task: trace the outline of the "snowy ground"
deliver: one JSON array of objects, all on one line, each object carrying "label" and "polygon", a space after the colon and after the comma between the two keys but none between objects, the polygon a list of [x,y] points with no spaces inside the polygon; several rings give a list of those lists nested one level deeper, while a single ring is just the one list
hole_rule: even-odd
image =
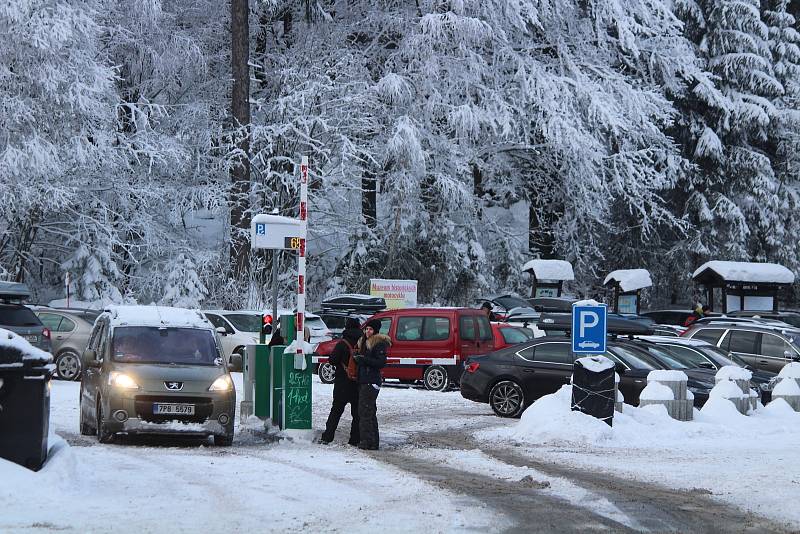
[{"label": "snowy ground", "polygon": [[784,505],[797,502],[800,496],[800,414],[796,413],[782,400],[774,402],[748,417],[741,415],[725,399],[713,399],[701,411],[695,410],[694,421],[680,422],[670,419],[661,407],[636,408],[625,405],[623,414],[615,414],[613,428],[584,414],[569,411],[571,390],[566,385],[559,393],[541,399],[526,411],[520,421],[503,428],[479,431],[474,434],[481,441],[510,443],[530,455],[556,463],[590,468],[663,485],[708,493],[719,499],[755,513],[787,523],[794,529],[800,527],[800,507]]},{"label": "snowy ground", "polygon": [[[478,502],[442,491],[393,467],[389,467],[346,445],[325,447],[314,443],[267,442],[266,438],[243,432],[237,435],[234,447],[221,449],[195,442],[125,440],[123,444],[99,445],[94,439],[77,436],[79,383],[52,382],[51,429],[73,445],[54,437],[54,454],[43,470],[36,474],[0,460],[0,533],[58,530],[80,532],[115,532],[219,531],[242,532],[257,529],[271,531],[304,531],[363,530],[378,519],[390,531],[420,531],[444,532],[468,530],[491,531],[504,527],[503,520]],[[316,383],[315,413],[318,424],[328,408],[331,387]],[[397,391],[406,406],[422,392]],[[401,433],[387,433],[387,439],[400,439]],[[346,440],[345,431],[338,437]]]},{"label": "snowy ground", "polygon": [[[571,466],[581,466],[678,488],[698,489],[697,498],[730,502],[765,516],[788,522],[790,530],[800,527],[800,510],[788,504],[800,499],[800,417],[775,407],[749,419],[724,413],[700,413],[694,423],[677,423],[647,410],[627,410],[610,431],[604,424],[565,410],[554,396],[529,409],[521,421],[495,418],[487,406],[466,401],[456,392],[436,393],[415,389],[384,387],[378,399],[383,451],[368,454],[346,445],[350,417],[344,417],[335,443],[328,447],[308,442],[271,442],[263,434],[238,431],[233,448],[217,448],[195,441],[133,440],[105,446],[78,434],[78,383],[52,382],[52,421],[54,453],[46,467],[36,474],[0,460],[0,532],[64,532],[261,531],[365,531],[377,528],[387,532],[497,532],[538,521],[538,530],[681,530],[672,523],[662,529],[647,522],[653,506],[635,512],[636,489],[617,488],[617,494],[570,473]],[[330,404],[331,387],[314,382],[314,426],[320,431]],[[655,506],[670,507],[657,493]]]}]

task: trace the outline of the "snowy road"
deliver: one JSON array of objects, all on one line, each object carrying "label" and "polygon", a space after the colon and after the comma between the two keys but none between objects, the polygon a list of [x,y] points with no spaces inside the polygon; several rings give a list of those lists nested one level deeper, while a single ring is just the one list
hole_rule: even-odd
[{"label": "snowy road", "polygon": [[[738,502],[740,496],[705,489],[707,480],[679,491],[655,484],[635,469],[620,469],[613,475],[598,473],[602,466],[585,458],[595,454],[581,447],[522,447],[500,440],[494,442],[474,437],[476,432],[510,429],[520,422],[495,418],[486,406],[464,401],[457,392],[435,393],[414,389],[384,387],[379,398],[383,451],[366,453],[345,445],[350,421],[345,416],[335,443],[327,447],[312,443],[272,442],[260,433],[238,432],[233,448],[217,448],[195,441],[128,439],[106,446],[78,434],[78,383],[53,382],[51,428],[66,440],[42,472],[33,473],[0,462],[0,481],[11,480],[11,484],[0,484],[0,532],[165,532],[203,530],[207,532],[282,531],[364,531],[378,527],[387,532],[628,531],[759,532],[789,530],[800,525],[780,512],[781,503],[800,496],[796,485],[775,494],[774,513],[759,500],[758,515],[738,510],[726,502]],[[320,428],[329,408],[331,387],[314,383],[315,426]],[[605,451],[600,458],[623,466],[631,451]],[[790,523],[770,522],[764,515]],[[575,468],[582,461],[588,468]]]}]

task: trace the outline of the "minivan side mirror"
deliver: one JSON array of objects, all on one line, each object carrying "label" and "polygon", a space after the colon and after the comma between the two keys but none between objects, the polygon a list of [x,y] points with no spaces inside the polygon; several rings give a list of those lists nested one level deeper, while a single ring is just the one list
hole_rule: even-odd
[{"label": "minivan side mirror", "polygon": [[222,336],[227,336],[228,334],[228,332],[226,328],[221,326],[215,329],[217,333],[221,335]]},{"label": "minivan side mirror", "polygon": [[96,350],[88,349],[83,352],[82,359],[83,366],[87,368],[92,367],[97,368],[101,366],[101,362],[97,358]]},{"label": "minivan side mirror", "polygon": [[234,353],[231,355],[230,362],[227,368],[231,371],[238,371],[242,370],[243,366],[243,361],[241,355],[237,353]]}]

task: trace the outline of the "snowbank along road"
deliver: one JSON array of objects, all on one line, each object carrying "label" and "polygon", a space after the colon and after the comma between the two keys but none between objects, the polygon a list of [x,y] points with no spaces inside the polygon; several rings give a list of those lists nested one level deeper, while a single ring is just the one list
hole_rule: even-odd
[{"label": "snowbank along road", "polygon": [[[439,393],[385,386],[379,398],[383,450],[367,454],[346,445],[350,419],[344,418],[334,445],[270,441],[263,433],[240,429],[232,448],[214,448],[192,440],[121,439],[117,444],[102,445],[77,433],[78,383],[53,382],[52,429],[66,441],[55,438],[54,454],[45,469],[37,474],[0,462],[0,504],[0,532],[160,532],[203,528],[207,532],[268,531],[363,531],[379,526],[386,532],[428,531],[445,532],[651,531],[656,532],[784,532],[800,528],[800,519],[779,509],[800,496],[800,484],[790,484],[777,493],[772,508],[741,509],[730,503],[739,503],[739,496],[717,489],[718,480],[699,479],[688,484],[654,483],[643,472],[610,470],[608,466],[629,456],[632,451],[600,450],[584,444],[528,447],[507,439],[487,439],[485,435],[510,429],[522,422],[495,418],[487,406],[466,402],[457,392]],[[329,408],[331,387],[315,383],[314,425],[321,428]],[[651,449],[649,471],[668,470],[670,465],[659,463],[659,454]],[[798,454],[787,447],[785,461],[796,464]],[[683,458],[688,463],[710,461],[705,455]],[[728,465],[728,478],[740,481],[739,474]]]}]

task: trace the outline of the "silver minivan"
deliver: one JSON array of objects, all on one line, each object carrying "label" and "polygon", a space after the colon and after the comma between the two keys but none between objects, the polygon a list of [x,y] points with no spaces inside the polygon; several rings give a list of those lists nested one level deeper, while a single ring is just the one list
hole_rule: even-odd
[{"label": "silver minivan", "polygon": [[231,444],[234,437],[235,389],[217,333],[212,324],[199,311],[155,306],[120,306],[107,309],[96,320],[87,348],[83,355],[83,376],[80,394],[80,432],[84,435],[96,435],[101,443],[111,442],[116,434],[178,434],[202,437],[213,436],[215,445],[226,446]]},{"label": "silver minivan", "polygon": [[685,332],[684,337],[706,341],[734,354],[743,360],[750,366],[756,369],[777,373],[788,363],[794,361],[800,361],[800,330],[791,328],[784,328],[754,323],[733,323],[716,322],[699,325],[693,325]]}]

